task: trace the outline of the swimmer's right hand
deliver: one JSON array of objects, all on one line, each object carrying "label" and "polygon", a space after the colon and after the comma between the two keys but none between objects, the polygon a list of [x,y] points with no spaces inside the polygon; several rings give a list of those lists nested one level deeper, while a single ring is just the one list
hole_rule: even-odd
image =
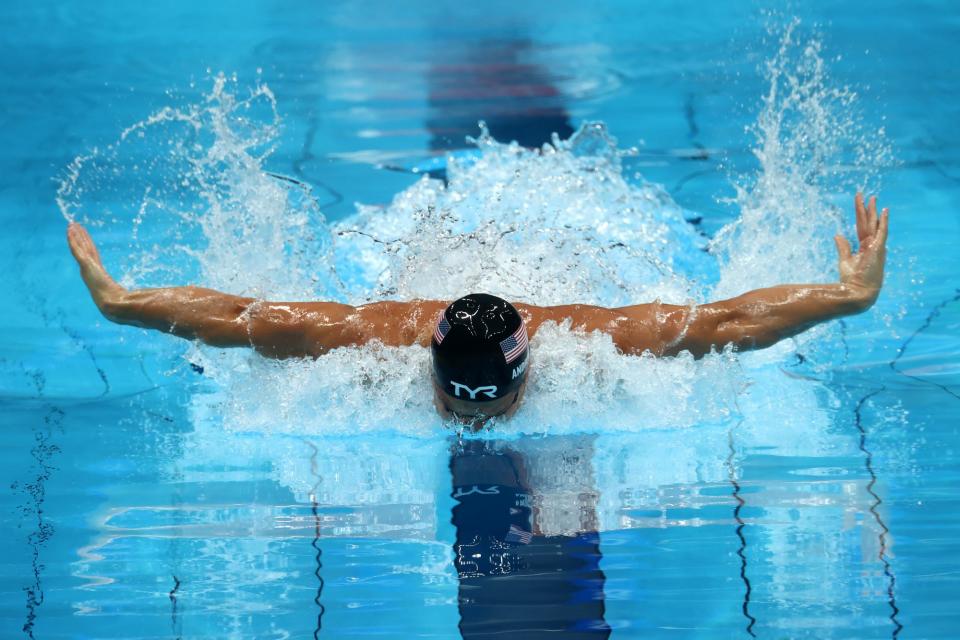
[{"label": "swimmer's right hand", "polygon": [[123,295],[126,291],[123,287],[116,283],[104,268],[98,251],[88,231],[80,223],[70,222],[67,231],[67,238],[70,249],[79,266],[81,275],[94,301],[102,312],[109,317],[108,310],[113,302]]},{"label": "swimmer's right hand", "polygon": [[884,208],[878,217],[877,211],[876,196],[871,196],[866,207],[861,193],[857,193],[855,197],[856,225],[860,251],[854,253],[848,240],[842,235],[835,236],[835,241],[839,255],[839,269],[841,283],[850,288],[853,295],[863,297],[865,305],[870,306],[876,299],[882,286],[883,280],[889,217],[888,209]]}]

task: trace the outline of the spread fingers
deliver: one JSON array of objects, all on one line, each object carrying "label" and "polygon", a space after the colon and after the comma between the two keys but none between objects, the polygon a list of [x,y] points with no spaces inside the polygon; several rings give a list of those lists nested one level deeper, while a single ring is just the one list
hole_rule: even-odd
[{"label": "spread fingers", "polygon": [[874,235],[877,231],[879,223],[879,218],[877,212],[876,196],[871,196],[869,199],[868,210],[867,208],[869,227],[870,235]]}]

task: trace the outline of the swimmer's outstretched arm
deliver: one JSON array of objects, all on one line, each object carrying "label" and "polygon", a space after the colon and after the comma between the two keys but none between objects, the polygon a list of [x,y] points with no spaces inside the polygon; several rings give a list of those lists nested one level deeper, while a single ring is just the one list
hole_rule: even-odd
[{"label": "swimmer's outstretched arm", "polygon": [[98,251],[89,234],[80,224],[72,223],[68,228],[68,243],[94,301],[105,317],[113,322],[157,330],[219,347],[252,347],[265,356],[279,358],[317,356],[338,347],[363,344],[377,339],[387,345],[429,344],[433,320],[444,303],[427,301],[374,303],[357,307],[331,302],[269,302],[193,286],[149,289],[129,290],[116,283],[103,266]]},{"label": "swimmer's outstretched arm", "polygon": [[840,282],[833,284],[785,285],[751,291],[735,298],[692,307],[658,304],[640,305],[618,309],[627,320],[614,323],[615,329],[610,332],[621,351],[637,353],[649,350],[658,355],[674,355],[686,350],[699,357],[730,344],[741,350],[765,348],[823,322],[865,311],[875,302],[882,286],[889,215],[886,208],[878,216],[875,196],[865,207],[862,195],[858,193],[855,199],[857,233],[860,247],[854,254],[847,239],[839,235],[835,239],[839,255]]}]

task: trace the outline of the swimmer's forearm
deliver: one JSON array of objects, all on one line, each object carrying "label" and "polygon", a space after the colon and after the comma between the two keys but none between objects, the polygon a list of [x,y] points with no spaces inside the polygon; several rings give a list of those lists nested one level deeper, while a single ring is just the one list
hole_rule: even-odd
[{"label": "swimmer's forearm", "polygon": [[867,310],[875,302],[878,291],[841,283],[820,285],[787,285],[755,290],[734,298],[686,309],[682,312],[684,316],[678,323],[681,327],[676,344],[669,352],[678,352],[685,349],[699,356],[732,343],[738,350],[761,349],[798,334],[818,324]]},{"label": "swimmer's forearm", "polygon": [[875,301],[883,284],[889,216],[887,208],[878,214],[876,197],[871,197],[865,204],[862,193],[855,196],[856,227],[859,250],[854,252],[849,241],[842,235],[834,236],[839,258],[840,283],[821,285],[787,285],[752,291],[732,299],[686,309],[674,307],[668,313],[668,332],[673,334],[672,341],[661,340],[666,354],[686,349],[701,355],[731,343],[741,350],[765,348],[826,321],[866,311]]},{"label": "swimmer's forearm", "polygon": [[252,347],[265,356],[273,358],[316,357],[334,348],[366,342],[365,337],[355,329],[355,320],[362,324],[365,314],[354,315],[357,309],[351,306],[332,302],[271,302],[223,293],[212,289],[189,286],[116,292],[98,305],[106,317],[114,322],[165,332],[190,340],[199,340],[214,347]]},{"label": "swimmer's forearm", "polygon": [[199,287],[175,287],[116,292],[98,304],[103,314],[113,322],[166,332],[187,339],[198,339],[210,345],[222,347],[251,346],[249,324],[246,314],[254,300]]},{"label": "swimmer's forearm", "polygon": [[317,356],[335,347],[361,343],[365,339],[380,337],[375,330],[365,335],[351,330],[348,320],[356,310],[352,306],[328,302],[268,302],[197,287],[175,287],[127,291],[114,280],[104,267],[96,246],[87,230],[79,223],[70,223],[67,232],[68,245],[80,269],[80,274],[94,301],[104,316],[114,322],[156,330],[219,347],[251,346],[264,355],[277,358]]}]

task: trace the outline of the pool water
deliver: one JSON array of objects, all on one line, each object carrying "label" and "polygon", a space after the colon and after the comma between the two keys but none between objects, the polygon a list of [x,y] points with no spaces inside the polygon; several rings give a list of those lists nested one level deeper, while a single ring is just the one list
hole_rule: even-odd
[{"label": "pool water", "polygon": [[[960,405],[959,158],[956,57],[960,10],[945,1],[896,5],[811,3],[774,11],[743,4],[494,3],[480,9],[440,1],[414,8],[372,3],[301,7],[250,1],[224,8],[213,3],[98,6],[44,2],[2,7],[1,267],[8,310],[0,319],[0,468],[4,556],[0,578],[0,636],[41,638],[568,637],[954,638],[960,577],[957,505]],[[109,268],[133,287],[199,282],[235,293],[289,299],[451,298],[477,288],[535,304],[701,301],[779,282],[835,279],[832,233],[850,229],[855,189],[875,190],[892,215],[887,285],[875,308],[760,352],[659,360],[618,355],[608,339],[547,326],[533,339],[530,390],[517,417],[479,434],[459,433],[432,412],[426,351],[379,347],[339,350],[314,362],[272,362],[242,351],[221,352],[103,321],[85,293],[63,238],[67,218],[88,224]]]}]

